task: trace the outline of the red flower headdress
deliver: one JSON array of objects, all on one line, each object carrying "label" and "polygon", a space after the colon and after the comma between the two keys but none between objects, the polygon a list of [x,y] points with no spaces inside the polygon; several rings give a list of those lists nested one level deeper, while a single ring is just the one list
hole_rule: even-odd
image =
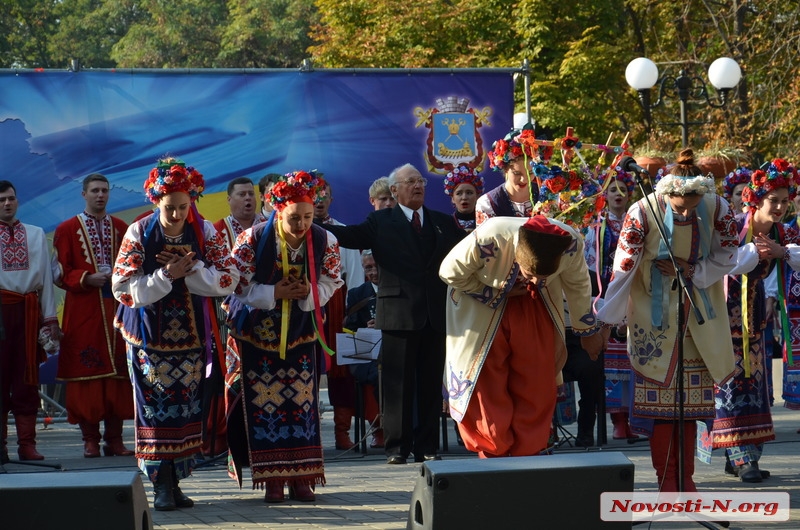
[{"label": "red flower headdress", "polygon": [[752,207],[756,207],[759,201],[770,192],[782,188],[788,188],[790,200],[796,195],[798,181],[800,178],[797,169],[786,160],[778,158],[769,163],[762,165],[760,169],[753,171],[751,177],[749,184],[743,189],[742,196],[742,202],[748,206]]},{"label": "red flower headdress", "polygon": [[444,180],[444,191],[448,196],[452,196],[458,186],[465,183],[474,186],[478,195],[483,194],[484,179],[467,166],[460,165],[447,174]]},{"label": "red flower headdress", "polygon": [[177,192],[184,192],[188,194],[193,202],[201,196],[205,185],[203,175],[192,167],[186,167],[185,162],[176,158],[168,157],[159,160],[156,167],[151,170],[148,177],[143,186],[147,197],[154,204],[158,203],[161,198],[170,193]]},{"label": "red flower headdress", "polygon": [[510,162],[524,154],[529,162],[534,158],[535,154],[532,144],[526,144],[523,140],[530,137],[535,139],[535,131],[532,129],[523,129],[522,131],[515,129],[506,135],[504,139],[497,140],[492,145],[492,149],[488,154],[491,169],[503,171],[507,167]]},{"label": "red flower headdress", "polygon": [[326,192],[326,182],[321,178],[321,174],[314,170],[306,172],[301,170],[288,173],[278,182],[272,187],[267,197],[274,208],[279,211],[283,210],[287,205],[300,202],[304,202],[312,204],[325,196]]},{"label": "red flower headdress", "polygon": [[625,186],[628,196],[632,195],[635,189],[635,182],[633,174],[625,171],[619,166],[613,168],[609,167],[598,175],[598,180],[601,187],[605,192],[610,184],[610,181],[616,180],[621,182]]}]

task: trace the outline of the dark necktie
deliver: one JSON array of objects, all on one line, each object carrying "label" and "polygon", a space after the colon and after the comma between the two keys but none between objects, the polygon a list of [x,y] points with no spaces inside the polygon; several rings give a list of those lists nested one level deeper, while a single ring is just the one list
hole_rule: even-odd
[{"label": "dark necktie", "polygon": [[411,221],[411,225],[417,234],[421,234],[422,228],[420,218],[418,211],[414,210],[413,213]]}]

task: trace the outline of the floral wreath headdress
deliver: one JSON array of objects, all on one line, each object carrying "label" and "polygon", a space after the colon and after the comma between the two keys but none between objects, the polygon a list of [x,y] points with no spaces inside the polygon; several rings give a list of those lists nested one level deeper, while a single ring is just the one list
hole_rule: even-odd
[{"label": "floral wreath headdress", "polygon": [[656,178],[655,193],[659,195],[677,195],[698,194],[715,193],[716,191],[714,179],[705,175],[685,176],[674,175],[670,173],[661,175],[660,171]]},{"label": "floral wreath headdress", "polygon": [[148,177],[143,186],[146,196],[152,203],[157,204],[161,198],[170,193],[177,192],[183,192],[188,194],[193,202],[202,196],[205,185],[203,175],[191,166],[187,167],[184,161],[170,156],[159,160],[156,167],[151,170]]},{"label": "floral wreath headdress", "polygon": [[635,180],[633,174],[623,170],[620,166],[615,166],[617,167],[607,169],[598,175],[597,179],[602,189],[606,192],[608,188],[614,180],[621,182],[624,186],[629,197],[635,192]]},{"label": "floral wreath headdress", "polygon": [[288,173],[278,182],[274,185],[268,193],[267,198],[274,209],[280,211],[290,204],[305,202],[313,205],[314,203],[326,196],[327,183],[316,170],[304,171],[301,170]]},{"label": "floral wreath headdress", "polygon": [[476,189],[477,195],[482,195],[484,186],[484,179],[471,168],[464,165],[459,165],[447,174],[444,179],[444,193],[451,197],[459,185],[464,184],[470,184]]},{"label": "floral wreath headdress", "polygon": [[735,187],[741,184],[749,184],[751,180],[752,170],[745,167],[738,167],[731,172],[723,179],[722,183],[723,197],[729,201],[732,199]]},{"label": "floral wreath headdress", "polygon": [[505,137],[494,142],[491,149],[488,154],[490,165],[495,171],[504,171],[512,161],[524,155],[530,160],[534,159],[535,155],[534,148],[522,141],[527,138],[535,138],[535,132],[532,128],[520,129],[512,129]]},{"label": "floral wreath headdress", "polygon": [[772,161],[763,165],[759,169],[752,172],[749,184],[743,189],[742,196],[742,202],[748,206],[752,207],[756,207],[759,201],[770,192],[782,188],[788,188],[790,200],[795,197],[797,190],[797,184],[800,177],[796,168],[784,159],[777,158]]},{"label": "floral wreath headdress", "polygon": [[601,192],[601,187],[590,168],[582,166],[580,170],[565,170],[555,165],[548,167],[540,163],[533,165],[533,172],[540,183],[539,192],[539,201],[534,205],[533,213],[557,219],[575,228],[582,229],[592,224],[606,203],[604,197],[597,197]]}]

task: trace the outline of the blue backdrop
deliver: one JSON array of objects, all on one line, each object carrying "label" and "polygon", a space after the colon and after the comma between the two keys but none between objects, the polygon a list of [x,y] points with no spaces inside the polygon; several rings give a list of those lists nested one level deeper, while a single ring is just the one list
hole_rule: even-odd
[{"label": "blue backdrop", "polygon": [[[472,145],[482,142],[484,151],[511,128],[513,109],[513,81],[510,71],[399,72],[328,70],[303,73],[295,71],[144,71],[20,72],[0,71],[0,177],[14,182],[20,200],[19,219],[51,231],[62,221],[84,209],[79,182],[90,172],[106,174],[114,187],[109,211],[118,212],[146,205],[141,185],[159,157],[170,153],[196,167],[206,178],[206,194],[224,191],[231,178],[249,175],[255,182],[267,172],[285,173],[297,169],[319,169],[334,187],[331,215],[348,224],[362,221],[370,209],[367,191],[370,182],[409,161],[431,179],[426,198],[427,205],[448,212],[453,209],[441,186],[441,175],[429,174],[426,156],[432,129],[422,125],[420,116],[438,112],[462,113],[470,118],[455,137]],[[490,189],[501,182],[500,173],[489,174],[484,156],[480,163]],[[479,111],[481,126],[470,130],[473,109]],[[462,99],[455,111],[442,103]]]}]

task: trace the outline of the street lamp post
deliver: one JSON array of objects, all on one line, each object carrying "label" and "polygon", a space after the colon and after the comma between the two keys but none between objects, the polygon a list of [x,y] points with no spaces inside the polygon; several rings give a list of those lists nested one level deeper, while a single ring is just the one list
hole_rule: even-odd
[{"label": "street lamp post", "polygon": [[[705,83],[700,77],[688,75],[682,68],[677,77],[668,74],[658,80],[659,73],[656,64],[648,58],[640,57],[629,62],[625,73],[627,83],[638,92],[640,102],[644,110],[647,130],[651,131],[651,110],[659,106],[667,96],[676,94],[680,104],[680,123],[682,134],[682,145],[685,149],[689,144],[688,126],[700,122],[689,122],[687,115],[687,102],[691,99],[704,101],[713,108],[724,108],[728,101],[728,94],[741,80],[741,69],[735,60],[725,57],[715,60],[710,66],[708,72],[709,80],[719,93],[719,103],[714,102],[711,98]],[[650,90],[658,83],[658,100],[650,105]]]}]

